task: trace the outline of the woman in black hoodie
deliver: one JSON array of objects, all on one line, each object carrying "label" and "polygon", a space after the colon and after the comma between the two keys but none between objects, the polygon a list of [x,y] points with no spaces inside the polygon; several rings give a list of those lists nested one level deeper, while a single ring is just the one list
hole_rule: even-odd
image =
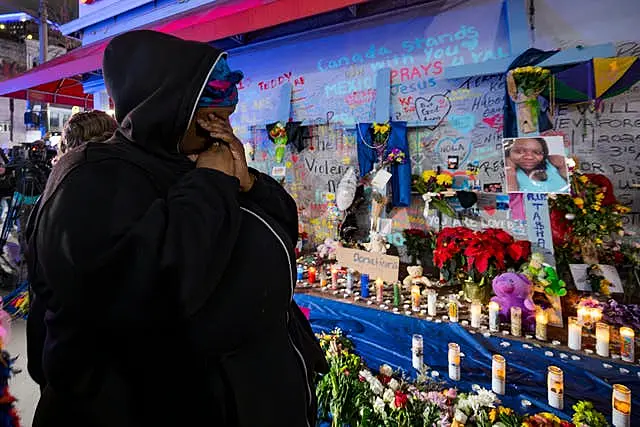
[{"label": "woman in black hoodie", "polygon": [[[210,46],[148,31],[136,31],[112,39],[105,52],[103,68],[106,86],[115,104],[119,129],[107,144],[89,144],[64,156],[54,169],[33,224],[29,263],[36,300],[45,306],[44,322],[46,335],[41,358],[46,385],[36,412],[34,426],[124,427],[129,426],[314,426],[316,411],[312,376],[327,366],[306,320],[292,298],[295,281],[294,247],[297,237],[297,209],[291,197],[271,177],[246,168],[242,147],[231,133],[227,120],[232,108],[197,108],[223,53]],[[196,122],[209,125],[218,139],[214,140]],[[196,163],[188,159],[187,154],[197,155]]]}]

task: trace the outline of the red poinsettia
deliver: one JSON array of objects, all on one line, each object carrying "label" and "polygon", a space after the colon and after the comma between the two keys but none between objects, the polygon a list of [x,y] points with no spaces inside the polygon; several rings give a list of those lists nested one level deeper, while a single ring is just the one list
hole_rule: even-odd
[{"label": "red poinsettia", "polygon": [[507,253],[510,258],[515,262],[526,261],[531,254],[531,241],[515,241],[507,247]]},{"label": "red poinsettia", "polygon": [[403,408],[407,406],[408,402],[408,398],[407,394],[403,393],[400,391],[396,391],[395,394],[395,407],[398,408]]}]

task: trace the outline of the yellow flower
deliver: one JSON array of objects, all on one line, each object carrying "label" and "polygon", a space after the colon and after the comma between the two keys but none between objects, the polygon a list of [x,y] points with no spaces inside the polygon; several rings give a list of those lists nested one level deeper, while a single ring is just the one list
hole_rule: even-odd
[{"label": "yellow flower", "polygon": [[618,221],[617,223],[616,221],[616,227],[622,227],[623,225],[622,221]]},{"label": "yellow flower", "polygon": [[605,295],[609,295],[610,293],[610,288],[609,288],[611,284],[608,280],[604,279],[603,278],[600,282],[600,292]]},{"label": "yellow flower", "polygon": [[573,199],[575,205],[579,208],[583,208],[584,204],[584,200],[581,198],[579,197],[577,197]]},{"label": "yellow flower", "polygon": [[497,412],[495,408],[494,408],[490,411],[489,415],[489,419],[492,424],[495,423],[497,416]]},{"label": "yellow flower", "polygon": [[432,178],[436,177],[437,175],[436,171],[432,170],[424,170],[422,174],[422,179],[426,182],[430,180]]},{"label": "yellow flower", "polygon": [[616,210],[620,213],[624,214],[625,213],[629,213],[631,210],[632,209],[626,206],[621,205],[617,205],[616,208]]},{"label": "yellow flower", "polygon": [[596,201],[600,202],[605,198],[605,194],[600,192],[601,193],[597,193],[595,196]]},{"label": "yellow flower", "polygon": [[587,213],[586,209],[582,209],[582,213],[585,214]]},{"label": "yellow flower", "polygon": [[500,406],[502,407],[499,407],[499,411],[500,415],[505,415],[509,416],[513,414],[513,410],[510,408],[504,407]]},{"label": "yellow flower", "polygon": [[606,228],[607,227],[603,224],[601,224],[600,227],[601,230],[605,230]]},{"label": "yellow flower", "polygon": [[601,208],[600,204],[596,203],[597,204],[592,205],[592,208],[596,211],[600,211],[600,207]]},{"label": "yellow flower", "polygon": [[453,181],[453,177],[449,175],[445,174],[438,174],[436,178],[438,184],[441,185],[446,186],[451,185]]},{"label": "yellow flower", "polygon": [[580,177],[578,178],[581,183],[586,184],[589,180],[587,176],[583,175],[580,175],[582,176],[578,176]]},{"label": "yellow flower", "polygon": [[599,245],[603,243],[603,242],[600,238],[596,238],[594,241],[595,244]]}]

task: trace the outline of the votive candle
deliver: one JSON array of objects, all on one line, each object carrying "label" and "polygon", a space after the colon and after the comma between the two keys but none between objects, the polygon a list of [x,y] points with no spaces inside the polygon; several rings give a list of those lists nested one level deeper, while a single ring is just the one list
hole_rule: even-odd
[{"label": "votive candle", "polygon": [[602,309],[598,307],[593,307],[589,309],[589,317],[591,322],[595,324],[601,320],[603,315],[602,313]]},{"label": "votive candle", "polygon": [[348,294],[351,294],[353,290],[353,271],[349,269],[347,272],[346,279],[346,290]]},{"label": "votive candle", "polygon": [[578,351],[581,350],[582,338],[582,325],[579,321],[577,317],[568,317],[568,346],[570,349]]},{"label": "votive candle", "polygon": [[302,265],[298,265],[297,268],[297,281],[299,282],[303,280],[304,273],[304,269]]},{"label": "votive candle", "polygon": [[419,285],[416,284],[411,286],[411,294],[412,310],[415,311],[420,311],[421,301],[421,290]]},{"label": "votive candle", "polygon": [[522,313],[520,307],[511,307],[510,311],[511,319],[511,334],[514,336],[521,336],[522,332]]},{"label": "votive candle", "polygon": [[394,300],[394,306],[397,307],[401,304],[401,288],[400,284],[396,282],[393,286]]},{"label": "votive candle", "polygon": [[309,267],[308,272],[308,280],[309,284],[314,284],[316,281],[316,271],[317,271],[315,267]]},{"label": "votive candle", "polygon": [[564,394],[563,371],[559,368],[555,366],[549,366],[548,369],[547,379],[548,389],[548,404],[552,407],[556,409],[563,410],[564,402],[563,398]]},{"label": "votive candle", "polygon": [[590,310],[586,307],[579,307],[577,310],[577,317],[583,326],[584,325],[588,323],[590,323]]},{"label": "votive candle", "polygon": [[548,316],[546,311],[539,311],[536,316],[536,337],[538,340],[545,341],[547,340],[547,332]]},{"label": "votive candle", "polygon": [[631,392],[629,388],[620,384],[614,384],[612,394],[612,421],[613,427],[630,427],[631,399]]},{"label": "votive candle", "polygon": [[450,296],[449,302],[448,305],[448,310],[449,320],[452,322],[457,323],[459,319],[458,316],[458,303],[454,296]]},{"label": "votive candle", "polygon": [[384,301],[384,297],[383,293],[384,289],[384,283],[383,279],[379,278],[377,278],[375,282],[376,288],[376,299],[378,303],[382,303]]},{"label": "votive candle", "polygon": [[470,307],[471,317],[471,327],[474,328],[480,328],[481,324],[481,322],[482,304],[477,302],[473,302]]},{"label": "votive candle", "polygon": [[609,325],[603,322],[598,322],[596,325],[596,352],[599,356],[604,357],[609,357],[610,353],[609,347],[610,345],[610,329]]},{"label": "votive candle", "polygon": [[456,381],[460,381],[460,348],[458,344],[454,343],[449,343],[448,348],[448,358],[449,376],[451,380]]},{"label": "votive candle", "polygon": [[506,362],[504,357],[498,354],[492,356],[492,391],[499,395],[504,395],[506,387]]},{"label": "votive candle", "polygon": [[427,311],[429,316],[436,316],[437,312],[437,293],[438,292],[433,289],[429,289],[427,292]]},{"label": "votive candle", "polygon": [[325,271],[323,269],[320,274],[320,285],[323,289],[324,288],[328,285],[328,279]]},{"label": "votive candle", "polygon": [[632,328],[626,327],[621,327],[620,330],[620,351],[621,359],[624,361],[633,363],[635,359],[635,355],[634,352],[635,348],[634,332]]},{"label": "votive candle", "polygon": [[489,330],[492,332],[497,332],[499,329],[499,313],[500,307],[498,303],[493,301],[488,304],[489,312]]},{"label": "votive candle", "polygon": [[423,336],[415,333],[412,337],[412,364],[413,368],[419,371],[423,370],[423,353],[424,355],[423,347]]},{"label": "votive candle", "polygon": [[331,272],[331,285],[333,289],[337,289],[338,283],[338,270],[336,267],[332,267]]},{"label": "votive candle", "polygon": [[368,298],[369,296],[369,275],[367,274],[361,274],[360,282],[361,286],[361,297],[364,298]]}]

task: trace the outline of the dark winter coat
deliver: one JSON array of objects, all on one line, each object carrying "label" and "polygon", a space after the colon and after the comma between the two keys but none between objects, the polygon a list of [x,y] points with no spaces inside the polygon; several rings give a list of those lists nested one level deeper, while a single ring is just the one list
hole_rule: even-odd
[{"label": "dark winter coat", "polygon": [[292,299],[295,281],[294,247],[297,239],[297,205],[272,178],[254,171],[259,176],[251,192],[240,194],[238,180],[215,170],[194,168],[193,163],[175,151],[193,115],[199,94],[221,52],[205,44],[188,42],[145,30],[116,37],[106,49],[104,63],[105,80],[116,107],[120,128],[109,143],[92,144],[67,154],[56,164],[34,221],[29,258],[35,306],[28,327],[30,373],[45,386],[34,420],[34,427],[81,426],[85,427],[170,426],[313,426],[316,412],[312,380],[314,372],[327,367],[308,323]]}]

